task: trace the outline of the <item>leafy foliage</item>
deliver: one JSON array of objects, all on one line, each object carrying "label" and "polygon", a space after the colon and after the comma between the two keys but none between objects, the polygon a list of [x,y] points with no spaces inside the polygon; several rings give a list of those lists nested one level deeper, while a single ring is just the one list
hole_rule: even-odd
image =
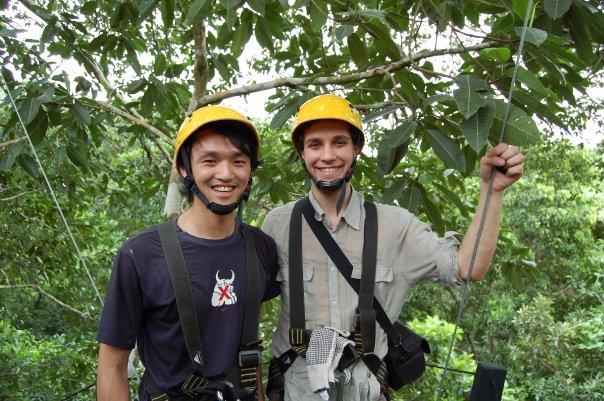
[{"label": "leafy foliage", "polygon": [[[0,105],[0,224],[2,228],[0,305],[0,399],[58,399],[94,383],[96,322],[115,250],[128,236],[162,219],[162,204],[170,168],[173,137],[185,114],[196,107],[271,89],[273,94],[265,106],[271,121],[259,121],[265,165],[256,173],[252,198],[244,210],[247,221],[260,224],[269,208],[304,194],[309,185],[289,142],[288,123],[302,102],[319,92],[343,93],[363,113],[368,142],[352,181],[370,199],[404,206],[441,232],[466,227],[476,201],[474,173],[480,156],[503,135],[505,141],[523,146],[528,156],[526,176],[509,195],[497,258],[485,282],[472,286],[451,364],[471,372],[477,360],[491,360],[509,367],[505,400],[570,399],[603,400],[601,373],[587,369],[602,359],[602,216],[603,148],[598,153],[562,142],[540,144],[551,130],[577,135],[602,107],[585,93],[601,84],[604,17],[600,1],[547,0],[528,7],[529,1],[323,1],[112,0],[79,2],[0,2],[0,55],[3,99]],[[401,316],[429,337],[435,352],[431,361],[440,364],[453,328],[460,294],[429,285],[415,288]],[[434,399],[440,371],[431,368],[421,382],[395,396],[404,399]],[[444,383],[447,399],[467,399],[471,376],[453,376]],[[265,305],[263,336],[269,340],[279,305],[277,300]],[[73,242],[45,182],[47,178],[73,235]],[[270,77],[264,83],[248,77],[249,72]],[[526,35],[518,65],[516,59],[521,36]]]}]

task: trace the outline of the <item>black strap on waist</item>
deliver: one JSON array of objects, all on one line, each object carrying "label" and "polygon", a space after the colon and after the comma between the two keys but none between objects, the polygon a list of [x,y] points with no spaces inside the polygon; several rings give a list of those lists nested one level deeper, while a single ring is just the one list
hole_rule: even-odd
[{"label": "black strap on waist", "polygon": [[[160,224],[158,228],[172,283],[174,288],[179,317],[187,349],[193,364],[193,373],[182,383],[182,389],[185,393],[193,394],[212,383],[205,379],[203,372],[203,353],[194,299],[186,264],[176,229],[176,219]],[[245,242],[247,271],[247,291],[244,321],[240,350],[238,356],[238,369],[229,376],[229,381],[243,389],[243,393],[253,393],[256,388],[256,377],[257,369],[261,362],[262,349],[258,335],[260,306],[261,302],[259,284],[259,267],[254,238],[249,226],[242,223],[241,227]]]}]

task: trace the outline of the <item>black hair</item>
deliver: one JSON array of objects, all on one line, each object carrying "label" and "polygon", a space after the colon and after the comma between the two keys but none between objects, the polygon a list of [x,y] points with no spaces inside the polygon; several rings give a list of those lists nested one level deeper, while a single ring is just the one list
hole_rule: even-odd
[{"label": "black hair", "polygon": [[[250,127],[243,123],[236,121],[226,121],[217,121],[204,125],[199,129],[188,137],[186,141],[181,145],[181,149],[184,149],[186,156],[190,160],[192,144],[200,130],[204,130],[208,129],[222,137],[229,140],[235,147],[250,159],[252,172],[262,165],[262,161],[258,159],[259,148]],[[184,185],[184,178],[181,174],[181,182],[179,188],[179,192],[186,198],[189,203],[193,202],[194,193]],[[177,156],[177,169],[184,168],[181,150]],[[244,130],[250,133],[243,134]]]}]

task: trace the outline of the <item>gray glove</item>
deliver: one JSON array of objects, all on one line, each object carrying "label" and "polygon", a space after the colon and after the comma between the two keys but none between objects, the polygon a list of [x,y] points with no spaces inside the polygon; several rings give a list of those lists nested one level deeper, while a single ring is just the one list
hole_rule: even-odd
[{"label": "gray glove", "polygon": [[322,399],[327,401],[329,398],[329,371],[335,350],[337,334],[335,331],[325,327],[317,327],[312,332],[308,347],[306,353],[306,363],[310,387],[313,392],[320,395]]},{"label": "gray glove", "polygon": [[327,401],[329,398],[329,389],[330,383],[335,383],[335,371],[343,352],[344,346],[353,342],[339,335],[342,335],[347,337],[350,333],[329,327],[317,327],[312,332],[308,347],[306,353],[306,363],[310,387],[314,393],[319,394],[323,400]]},{"label": "gray glove", "polygon": [[344,348],[349,345],[354,346],[354,342],[347,338],[346,337],[350,334],[346,332],[339,332],[346,335],[345,337],[338,335],[336,339],[336,345],[334,354],[331,363],[329,371],[329,376],[328,380],[330,384],[336,383],[335,372],[338,366],[340,360],[343,354]]}]

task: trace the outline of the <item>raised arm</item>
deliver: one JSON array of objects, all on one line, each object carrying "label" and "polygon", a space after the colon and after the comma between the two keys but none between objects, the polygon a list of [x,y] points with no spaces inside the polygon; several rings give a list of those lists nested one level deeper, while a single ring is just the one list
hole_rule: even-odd
[{"label": "raised arm", "polygon": [[458,258],[460,269],[460,277],[465,280],[468,275],[475,243],[479,230],[480,222],[487,198],[489,181],[493,168],[501,167],[507,171],[504,172],[496,170],[488,205],[487,212],[477,251],[471,279],[475,281],[481,280],[487,272],[495,250],[498,238],[505,190],[519,179],[523,173],[524,156],[516,146],[501,143],[487,152],[480,162],[480,175],[481,179],[479,203],[473,219],[465,235],[462,243],[458,251]]}]

